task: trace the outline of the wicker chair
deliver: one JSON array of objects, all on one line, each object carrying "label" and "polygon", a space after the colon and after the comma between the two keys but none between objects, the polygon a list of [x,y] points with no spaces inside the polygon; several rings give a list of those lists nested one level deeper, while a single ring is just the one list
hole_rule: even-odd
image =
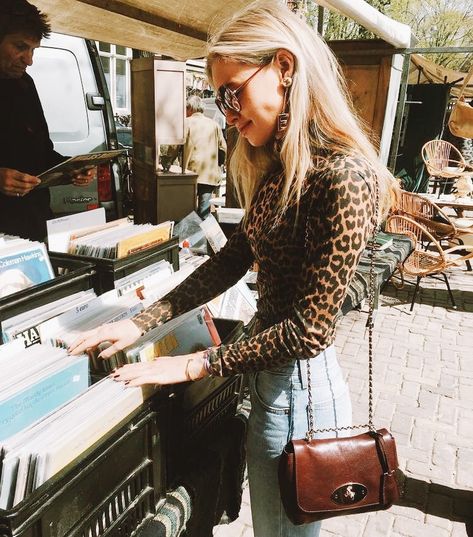
[{"label": "wicker chair", "polygon": [[[453,307],[456,308],[446,272],[451,267],[458,266],[467,260],[473,258],[473,246],[458,245],[444,250],[439,242],[428,230],[425,226],[408,217],[399,215],[393,215],[386,221],[386,232],[401,234],[408,236],[413,242],[413,252],[397,267],[401,276],[401,287],[404,282],[404,275],[416,276],[416,284],[409,311],[413,310],[415,299],[419,290],[421,279],[428,276],[445,282]],[[459,251],[468,251],[469,253],[456,258],[450,255]],[[423,244],[427,240],[430,244],[430,250],[425,250]]]},{"label": "wicker chair", "polygon": [[[454,242],[463,245],[463,241],[461,237],[462,231],[455,226],[454,220],[432,201],[420,195],[405,191],[400,191],[393,209],[393,213],[409,217],[423,225],[439,242],[445,241]],[[472,270],[470,262],[467,258],[466,264],[468,271]]]},{"label": "wicker chair", "polygon": [[459,232],[451,218],[440,208],[432,201],[420,195],[405,191],[400,191],[393,211],[397,214],[411,218],[425,226],[432,235],[439,241],[446,240],[451,240],[457,237]]},{"label": "wicker chair", "polygon": [[447,185],[454,185],[456,179],[464,175],[470,176],[473,172],[466,162],[458,149],[449,142],[442,140],[433,140],[424,144],[421,151],[422,158],[430,176],[433,180],[433,187],[434,193],[439,187],[439,196],[445,192]]}]

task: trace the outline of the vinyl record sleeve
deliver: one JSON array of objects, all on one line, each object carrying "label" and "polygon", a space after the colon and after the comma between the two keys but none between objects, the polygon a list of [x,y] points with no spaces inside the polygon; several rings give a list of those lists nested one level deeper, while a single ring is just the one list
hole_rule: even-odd
[{"label": "vinyl record sleeve", "polygon": [[73,174],[84,168],[93,167],[113,159],[124,153],[123,149],[106,151],[83,154],[72,157],[45,171],[38,175],[41,181],[37,188],[71,184],[73,179]]}]

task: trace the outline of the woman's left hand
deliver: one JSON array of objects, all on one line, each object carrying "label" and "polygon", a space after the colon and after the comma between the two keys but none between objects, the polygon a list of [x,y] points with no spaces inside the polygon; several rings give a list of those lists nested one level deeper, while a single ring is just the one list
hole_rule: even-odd
[{"label": "woman's left hand", "polygon": [[122,381],[129,386],[140,386],[148,384],[154,384],[163,385],[174,384],[196,379],[201,378],[207,374],[204,367],[203,351],[197,353],[178,356],[171,356],[159,357],[151,362],[146,362],[130,364],[125,365],[114,371],[110,376],[117,381]]}]

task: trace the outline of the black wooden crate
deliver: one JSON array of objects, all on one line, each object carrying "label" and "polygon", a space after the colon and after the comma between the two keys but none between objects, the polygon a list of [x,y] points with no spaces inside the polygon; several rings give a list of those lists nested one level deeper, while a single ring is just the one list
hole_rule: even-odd
[{"label": "black wooden crate", "polygon": [[177,236],[152,247],[119,259],[110,259],[79,255],[75,255],[63,253],[58,253],[50,254],[59,259],[71,259],[94,264],[96,274],[94,280],[94,288],[97,294],[101,294],[114,288],[114,282],[160,260],[166,260],[171,263],[175,271],[179,270],[179,240]]},{"label": "black wooden crate", "polygon": [[[189,449],[193,450],[198,443],[211,441],[212,435],[223,422],[235,415],[239,403],[243,377],[239,375],[228,377],[206,377],[198,381],[177,385],[170,388],[168,395],[169,408],[163,417],[166,423],[165,431],[167,488],[172,487],[181,470],[183,461],[188,457]],[[225,344],[233,343],[245,337],[243,323],[239,321],[215,318],[214,321],[222,341]]]},{"label": "black wooden crate", "polygon": [[[85,291],[93,288],[96,275],[95,265],[85,260],[63,257],[59,254],[51,253],[49,257],[54,270],[56,274],[56,277],[48,281],[9,295],[0,300],[0,322],[14,316],[49,303],[64,297],[81,291]],[[0,332],[0,343],[2,342]]]},{"label": "black wooden crate", "polygon": [[132,416],[128,418],[101,442],[40,487],[34,493],[10,510],[0,510],[0,537],[129,537],[142,522],[156,513],[157,506],[163,495],[164,467],[161,438],[158,431],[157,414],[149,401]]}]

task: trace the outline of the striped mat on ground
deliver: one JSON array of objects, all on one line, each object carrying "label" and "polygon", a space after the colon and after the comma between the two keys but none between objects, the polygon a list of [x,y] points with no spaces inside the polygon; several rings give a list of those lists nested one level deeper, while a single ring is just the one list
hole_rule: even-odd
[{"label": "striped mat on ground", "polygon": [[[393,242],[390,246],[383,250],[376,252],[375,259],[375,271],[377,278],[377,283],[380,289],[391,276],[400,262],[404,261],[412,249],[412,244],[410,238],[400,235],[392,234]],[[366,251],[362,255],[353,279],[349,287],[341,312],[344,315],[360,304],[368,297],[370,264],[370,259]]]}]

